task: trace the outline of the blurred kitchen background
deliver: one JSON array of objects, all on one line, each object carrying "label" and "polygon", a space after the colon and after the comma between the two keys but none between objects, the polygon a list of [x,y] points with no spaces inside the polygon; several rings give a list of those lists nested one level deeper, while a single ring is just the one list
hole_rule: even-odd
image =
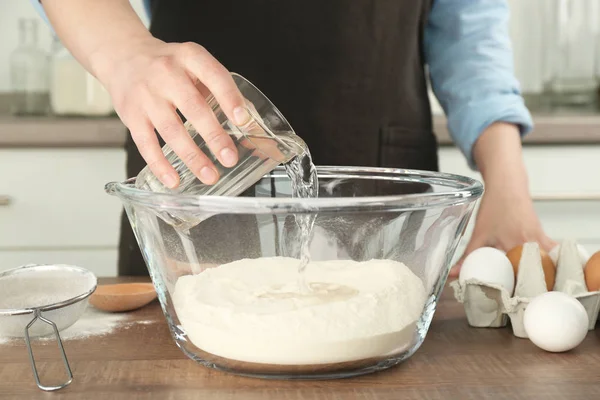
[{"label": "blurred kitchen background", "polygon": [[[28,263],[68,263],[84,266],[100,276],[115,276],[121,206],[118,200],[103,194],[104,183],[125,178],[124,128],[114,113],[107,93],[68,53],[27,0],[0,0],[0,218],[0,271]],[[600,251],[600,105],[599,99],[600,65],[600,0],[510,0],[511,13],[510,28],[515,58],[515,71],[536,124],[535,130],[524,142],[525,159],[529,170],[531,191],[544,227],[555,240],[574,238],[591,252]],[[479,174],[469,170],[462,156],[449,139],[442,110],[431,95],[440,150],[441,170],[480,178]],[[132,5],[147,25],[141,0],[132,1]],[[29,86],[31,93],[18,92],[24,80]]]}]

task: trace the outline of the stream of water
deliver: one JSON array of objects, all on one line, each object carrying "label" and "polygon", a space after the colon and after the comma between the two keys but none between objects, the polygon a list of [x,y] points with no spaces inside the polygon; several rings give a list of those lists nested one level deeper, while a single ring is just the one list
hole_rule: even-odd
[{"label": "stream of water", "polygon": [[[304,154],[296,157],[285,165],[286,172],[291,181],[292,191],[292,196],[296,198],[314,198],[318,197],[318,179],[316,169],[314,165],[308,148],[305,148]],[[295,214],[296,223],[300,232],[300,255],[300,263],[298,267],[298,285],[301,292],[307,292],[312,290],[306,281],[304,272],[310,260],[310,242],[312,238],[312,230],[317,214],[307,209],[308,212]]]},{"label": "stream of water", "polygon": [[[298,155],[283,165],[290,180],[293,198],[318,198],[318,179],[315,165],[313,163],[309,150],[306,145],[297,135],[284,133],[277,136],[291,148],[293,148]],[[317,214],[307,208],[304,212],[294,213],[297,230],[284,229],[283,235],[287,235],[293,239],[283,241],[286,253],[290,256],[299,258],[297,289],[302,293],[312,292],[311,286],[305,281],[305,270],[310,261],[310,244],[312,237],[312,230]],[[190,238],[189,229],[204,219],[202,215],[185,215],[174,219],[178,224],[172,224],[180,238],[185,253],[194,273],[199,273],[199,263],[194,244]],[[194,190],[193,186],[188,190]]]}]

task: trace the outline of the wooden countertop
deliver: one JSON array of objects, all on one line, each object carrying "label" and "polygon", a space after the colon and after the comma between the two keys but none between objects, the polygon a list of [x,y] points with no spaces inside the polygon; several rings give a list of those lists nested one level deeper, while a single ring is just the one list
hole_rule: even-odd
[{"label": "wooden countertop", "polygon": [[[453,299],[451,290],[446,288],[425,342],[412,358],[398,366],[383,372],[349,379],[326,381],[273,381],[239,377],[203,367],[184,356],[172,339],[157,302],[133,313],[135,319],[156,321],[151,324],[139,324],[93,340],[65,341],[65,346],[75,378],[69,387],[51,394],[40,391],[35,385],[23,343],[0,345],[0,399],[88,399],[133,400],[137,399],[284,400],[334,399],[339,400],[375,400],[496,399],[587,400],[600,397],[600,328],[590,332],[584,342],[571,353],[551,354],[538,349],[528,341],[514,337],[509,329],[475,329],[467,325],[462,306]],[[53,342],[33,347],[43,376],[47,379],[58,378],[63,371]]]},{"label": "wooden countertop", "polygon": [[[118,118],[78,118],[36,117],[20,118],[0,115],[0,148],[21,147],[72,147],[87,148],[91,147],[112,148],[123,148],[127,133],[125,127]],[[600,144],[600,114],[593,114],[551,115],[534,115],[535,130],[523,140],[525,145],[554,144]],[[437,115],[434,119],[434,127],[440,146],[453,145],[447,130],[445,117]]]}]

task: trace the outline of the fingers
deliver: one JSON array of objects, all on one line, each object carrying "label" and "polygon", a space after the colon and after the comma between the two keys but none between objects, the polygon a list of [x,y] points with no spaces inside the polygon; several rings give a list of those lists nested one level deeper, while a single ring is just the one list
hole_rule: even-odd
[{"label": "fingers", "polygon": [[154,175],[167,187],[173,189],[179,185],[179,176],[175,170],[165,157],[163,153],[158,140],[151,123],[148,119],[142,117],[135,120],[129,127],[134,141],[141,155]]},{"label": "fingers", "polygon": [[465,258],[466,258],[466,250],[465,252],[450,270],[449,275],[450,278],[458,278],[463,263]]},{"label": "fingers", "polygon": [[558,246],[558,242],[557,242],[545,235],[543,235],[543,236],[539,242],[541,248],[547,252],[551,251],[557,244]]},{"label": "fingers", "polygon": [[449,273],[449,277],[452,278],[458,278],[460,271],[461,268],[465,258],[466,258],[466,250],[463,254],[451,269]]},{"label": "fingers", "polygon": [[245,108],[245,101],[239,89],[235,83],[231,75],[224,66],[215,59],[206,49],[194,43],[186,43],[181,45],[181,52],[186,69],[194,76],[198,78],[201,83],[204,84],[213,95],[229,119],[237,125],[243,125],[248,122],[250,117]]},{"label": "fingers", "polygon": [[186,165],[192,173],[200,179],[204,184],[214,184],[218,179],[218,173],[211,161],[200,149],[189,135],[182,123],[173,106],[161,99],[152,98],[147,100],[147,107],[149,119],[164,140]]},{"label": "fingers", "polygon": [[448,277],[454,279],[458,278],[460,273],[460,269],[462,264],[455,264],[451,269]]},{"label": "fingers", "polygon": [[[491,246],[486,241],[482,235],[473,235],[466,248],[463,254],[460,258],[451,269],[449,275],[450,278],[457,278],[459,275],[461,267],[463,263],[467,256],[475,250],[482,247]],[[558,243],[543,234],[537,241],[541,248],[548,252],[549,251],[558,244]],[[500,246],[496,245],[491,247],[496,247],[504,251],[508,251],[512,248],[502,248],[506,246]]]},{"label": "fingers", "polygon": [[175,73],[169,76],[167,84],[161,87],[167,88],[165,97],[186,117],[203,138],[211,152],[215,155],[221,164],[227,167],[234,167],[238,161],[238,153],[231,137],[227,134],[211,109],[198,89],[183,71],[179,73]]},{"label": "fingers", "polygon": [[156,41],[140,50],[141,54],[128,60],[125,66],[116,71],[107,84],[117,113],[132,132],[132,136],[142,156],[155,176],[167,187],[174,188],[180,183],[180,178],[164,156],[153,128],[155,128],[191,172],[206,184],[215,184],[219,177],[211,155],[203,152],[190,136],[176,112],[178,109],[201,135],[210,151],[224,167],[234,167],[238,161],[238,154],[232,139],[223,128],[205,98],[211,92],[230,121],[238,125],[246,124],[250,117],[245,107],[245,100],[230,73],[207,51],[199,45],[190,43],[176,44]]},{"label": "fingers", "polygon": [[460,275],[460,270],[464,261],[469,254],[478,248],[486,246],[485,238],[481,235],[473,234],[463,254],[451,269],[449,275],[450,278],[456,278]]}]

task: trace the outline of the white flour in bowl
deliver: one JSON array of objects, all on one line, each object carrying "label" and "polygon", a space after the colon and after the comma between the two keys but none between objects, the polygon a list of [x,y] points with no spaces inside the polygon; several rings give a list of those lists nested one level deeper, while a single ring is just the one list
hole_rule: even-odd
[{"label": "white flour in bowl", "polygon": [[406,350],[412,345],[417,321],[420,317],[427,297],[422,281],[404,264],[388,260],[373,260],[366,262],[339,260],[309,263],[305,271],[305,279],[313,289],[309,294],[301,293],[298,284],[298,259],[274,257],[241,260],[206,270],[197,275],[182,276],[176,281],[173,303],[179,319],[191,342],[202,350],[226,358],[249,362],[290,365],[317,364],[350,361],[393,354]]}]

